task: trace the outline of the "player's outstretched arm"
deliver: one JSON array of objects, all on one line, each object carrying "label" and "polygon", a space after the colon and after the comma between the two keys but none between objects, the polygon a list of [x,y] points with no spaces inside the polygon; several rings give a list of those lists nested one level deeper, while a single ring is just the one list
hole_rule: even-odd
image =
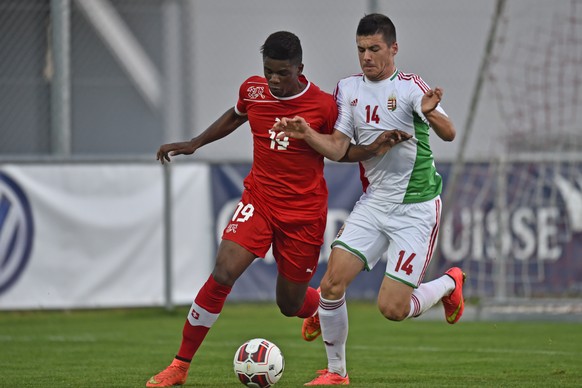
[{"label": "player's outstretched arm", "polygon": [[199,148],[214,141],[218,140],[230,134],[247,120],[247,116],[239,116],[232,107],[222,115],[202,133],[198,136],[188,141],[164,144],[158,149],[156,159],[163,163],[171,161],[171,156],[182,155],[191,155]]},{"label": "player's outstretched arm", "polygon": [[350,144],[350,145],[346,153],[340,162],[357,162],[366,160],[376,156],[379,156],[384,154],[401,142],[408,140],[413,136],[403,131],[397,130],[387,130],[378,135],[372,144],[364,145],[358,145]]},{"label": "player's outstretched arm", "polygon": [[453,141],[456,135],[456,130],[451,120],[447,116],[436,110],[437,105],[439,104],[442,98],[443,92],[441,88],[438,87],[433,90],[429,89],[423,96],[421,102],[421,108],[422,112],[437,135],[444,141]]},{"label": "player's outstretched arm", "polygon": [[304,118],[296,116],[293,118],[283,118],[274,125],[274,130],[280,132],[277,136],[280,137],[287,136],[292,138],[305,140],[312,148],[327,158],[338,162],[345,154],[350,144],[350,138],[341,132],[336,130],[331,134],[322,134],[311,128]]}]

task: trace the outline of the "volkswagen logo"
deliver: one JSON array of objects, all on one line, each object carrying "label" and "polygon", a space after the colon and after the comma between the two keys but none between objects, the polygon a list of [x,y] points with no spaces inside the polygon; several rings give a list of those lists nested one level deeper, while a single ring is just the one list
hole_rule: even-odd
[{"label": "volkswagen logo", "polygon": [[25,268],[32,250],[32,246],[34,230],[32,214],[29,202],[24,192],[14,180],[0,170],[0,295],[10,288],[20,276]]}]

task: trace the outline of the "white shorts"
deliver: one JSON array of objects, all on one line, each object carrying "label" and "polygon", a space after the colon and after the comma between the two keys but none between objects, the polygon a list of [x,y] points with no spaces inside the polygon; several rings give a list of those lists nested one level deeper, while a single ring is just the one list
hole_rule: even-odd
[{"label": "white shorts", "polygon": [[422,281],[433,254],[436,244],[440,222],[441,204],[440,196],[425,202],[409,204],[386,204],[382,212],[369,204],[365,195],[357,202],[331,247],[342,248],[352,253],[364,262],[366,270],[371,270],[385,254],[387,258],[386,275],[416,289]]}]

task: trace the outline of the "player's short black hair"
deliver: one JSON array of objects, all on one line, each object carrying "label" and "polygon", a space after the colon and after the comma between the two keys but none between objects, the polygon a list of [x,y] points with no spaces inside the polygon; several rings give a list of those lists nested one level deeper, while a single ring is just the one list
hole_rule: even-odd
[{"label": "player's short black hair", "polygon": [[390,18],[382,14],[377,13],[373,13],[364,16],[360,21],[357,28],[357,36],[367,36],[374,35],[378,33],[382,34],[385,41],[389,46],[396,42],[396,30],[394,25]]},{"label": "player's short black hair", "polygon": [[267,57],[272,59],[283,60],[288,60],[293,64],[298,65],[302,63],[302,47],[299,38],[293,33],[285,31],[278,31],[269,36],[261,47],[260,51],[263,55],[263,59]]}]

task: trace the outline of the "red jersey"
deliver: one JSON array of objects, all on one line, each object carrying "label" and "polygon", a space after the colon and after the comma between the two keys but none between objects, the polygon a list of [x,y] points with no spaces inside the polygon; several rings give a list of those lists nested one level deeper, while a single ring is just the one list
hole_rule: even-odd
[{"label": "red jersey", "polygon": [[245,188],[281,216],[300,217],[305,219],[321,217],[322,211],[327,211],[327,187],[324,179],[323,170],[324,165],[323,156],[314,150],[303,140],[285,138],[279,140],[275,138],[276,134],[272,128],[278,118],[300,116],[304,118],[312,128],[321,133],[331,134],[337,117],[337,106],[332,96],[307,80],[304,76],[300,76],[301,82],[307,84],[306,88],[299,94],[289,97],[276,97],[271,94],[266,79],[259,76],[251,76],[239,88],[239,98],[234,110],[240,115],[247,115],[253,137],[253,162],[251,170],[244,182]]}]

